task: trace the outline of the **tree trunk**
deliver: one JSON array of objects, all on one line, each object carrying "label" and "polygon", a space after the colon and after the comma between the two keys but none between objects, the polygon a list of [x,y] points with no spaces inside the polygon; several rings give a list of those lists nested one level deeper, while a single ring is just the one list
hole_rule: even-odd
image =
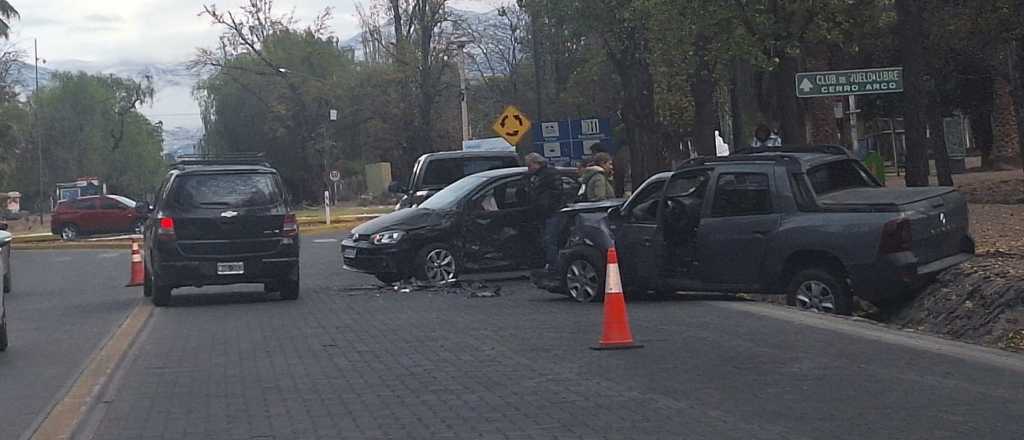
[{"label": "tree trunk", "polygon": [[782,141],[786,145],[803,145],[807,143],[804,121],[799,101],[796,95],[795,80],[799,67],[799,61],[795,56],[787,55],[781,59],[781,67],[776,77],[776,85],[775,90],[777,94]]},{"label": "tree trunk", "polygon": [[709,54],[710,35],[703,32],[698,32],[695,37],[694,48],[694,54],[696,61],[694,70],[690,83],[690,87],[694,102],[695,112],[695,126],[694,130],[696,146],[696,151],[699,156],[716,156],[716,146],[715,131],[718,125],[717,101],[715,99],[715,89],[716,85],[714,77],[713,67],[709,61]]},{"label": "tree trunk", "polygon": [[972,132],[974,139],[974,143],[981,153],[982,168],[988,170],[993,168],[992,153],[993,134],[992,131],[992,115],[991,110],[979,110],[976,114],[972,115],[971,124]]},{"label": "tree trunk", "polygon": [[543,19],[543,12],[539,6],[527,7],[530,21],[532,54],[534,71],[535,118],[539,122],[544,121],[544,117],[543,102],[544,98],[543,89],[544,79],[543,52],[541,46],[540,27],[540,23]]},{"label": "tree trunk", "polygon": [[[804,101],[809,111],[811,126],[811,136],[810,143],[821,145],[825,144],[832,145],[838,143],[840,138],[833,107],[833,98],[809,98]],[[828,71],[831,67],[826,48],[819,44],[813,43],[806,46],[806,63],[808,71]]]},{"label": "tree trunk", "polygon": [[732,98],[733,134],[731,141],[731,151],[747,146],[751,141],[754,129],[757,123],[757,103],[754,84],[754,72],[752,64],[746,60],[737,58],[734,62]]},{"label": "tree trunk", "polygon": [[652,175],[667,168],[667,164],[657,122],[653,88],[653,77],[646,61],[637,61],[634,71],[620,75],[623,81],[623,119],[630,141],[629,147],[630,155],[630,179],[635,187]]},{"label": "tree trunk", "polygon": [[1010,84],[997,73],[994,80],[993,116],[992,120],[993,128],[993,145],[992,149],[993,163],[995,169],[1012,169],[1020,166],[1021,162],[1017,118],[1014,100],[1011,95]]},{"label": "tree trunk", "polygon": [[933,128],[931,131],[931,146],[932,158],[934,159],[939,186],[954,186],[947,148],[946,149],[944,119],[941,110],[933,100],[929,108],[928,113],[929,119]]},{"label": "tree trunk", "polygon": [[[1020,37],[1011,44],[1012,51],[1011,56],[1012,61],[1010,70],[1012,95],[1014,100],[1015,105],[1018,141],[1018,157],[1024,171],[1024,37]],[[1024,18],[1024,1],[1018,1],[1017,12],[1019,17]]]},{"label": "tree trunk", "polygon": [[916,0],[895,0],[898,18],[898,42],[905,75],[904,108],[907,166],[906,185],[912,187],[929,185],[929,168],[925,121],[920,109],[926,108],[928,101],[923,75],[925,71],[925,53],[921,40],[925,30],[924,18]]}]

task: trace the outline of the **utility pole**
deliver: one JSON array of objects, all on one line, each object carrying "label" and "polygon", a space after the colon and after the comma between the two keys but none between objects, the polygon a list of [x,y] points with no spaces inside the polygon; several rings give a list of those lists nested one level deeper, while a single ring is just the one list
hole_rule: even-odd
[{"label": "utility pole", "polygon": [[[39,201],[38,201],[40,224],[43,224],[43,204],[45,200],[45,192],[43,176],[43,159],[41,138],[39,134],[39,123],[37,105],[32,106],[34,124],[33,125],[34,136],[36,143],[36,147],[38,151],[39,168]],[[38,53],[38,39],[34,39],[35,83],[32,99],[38,104],[39,75],[39,63],[40,59]]]},{"label": "utility pole", "polygon": [[457,46],[459,51],[458,58],[458,65],[460,82],[460,86],[462,121],[462,127],[463,141],[469,141],[471,138],[468,109],[468,96],[465,67],[465,44],[461,42],[458,43],[462,43]]}]

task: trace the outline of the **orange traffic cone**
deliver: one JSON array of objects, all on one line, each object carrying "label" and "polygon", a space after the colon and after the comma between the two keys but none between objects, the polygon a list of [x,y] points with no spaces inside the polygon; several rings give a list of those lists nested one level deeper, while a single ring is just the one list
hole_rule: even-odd
[{"label": "orange traffic cone", "polygon": [[135,236],[133,235],[131,245],[132,252],[131,257],[131,277],[129,282],[125,287],[135,287],[144,285],[145,270],[140,249],[139,242]]},{"label": "orange traffic cone", "polygon": [[604,309],[603,332],[598,345],[590,348],[597,350],[628,349],[644,347],[634,342],[629,325],[624,297],[618,265],[617,252],[613,245],[608,251],[607,257],[606,286],[604,298]]}]

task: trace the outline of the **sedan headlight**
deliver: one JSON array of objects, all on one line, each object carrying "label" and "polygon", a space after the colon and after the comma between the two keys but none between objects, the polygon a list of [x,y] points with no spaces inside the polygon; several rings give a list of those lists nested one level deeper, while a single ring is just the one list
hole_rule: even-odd
[{"label": "sedan headlight", "polygon": [[404,231],[388,231],[384,232],[378,233],[371,236],[371,242],[376,245],[385,245],[396,244],[404,237],[405,233]]}]

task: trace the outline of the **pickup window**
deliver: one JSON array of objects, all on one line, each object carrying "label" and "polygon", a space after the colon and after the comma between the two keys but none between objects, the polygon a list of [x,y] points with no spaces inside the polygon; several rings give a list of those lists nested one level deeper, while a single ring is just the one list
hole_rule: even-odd
[{"label": "pickup window", "polygon": [[729,173],[719,175],[716,187],[712,213],[713,217],[726,217],[760,215],[772,213],[771,196],[769,184],[769,178],[767,174],[753,173]]},{"label": "pickup window", "polygon": [[517,162],[514,158],[464,158],[436,159],[426,162],[426,168],[423,174],[421,185],[425,187],[443,187],[451,184],[466,176],[490,170],[517,166]]},{"label": "pickup window", "polygon": [[813,167],[808,171],[807,175],[816,194],[821,195],[854,188],[869,188],[877,186],[872,178],[868,175],[866,170],[857,162],[852,160],[843,160]]}]

